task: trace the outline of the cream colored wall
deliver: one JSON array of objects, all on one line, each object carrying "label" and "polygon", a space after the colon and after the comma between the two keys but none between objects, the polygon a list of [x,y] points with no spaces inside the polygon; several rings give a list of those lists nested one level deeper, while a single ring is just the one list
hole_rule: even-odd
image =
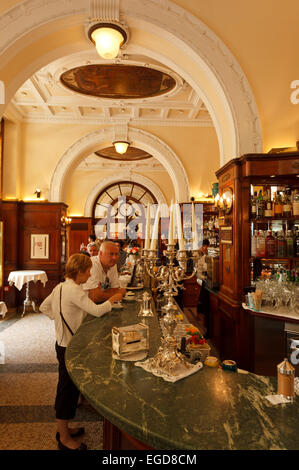
[{"label": "cream colored wall", "polygon": [[[213,183],[217,181],[215,173],[219,167],[219,149],[215,129],[211,127],[191,127],[177,126],[173,127],[161,126],[150,126],[150,132],[157,136],[167,143],[179,157],[186,171],[190,186],[190,196],[197,197],[199,193],[207,194],[211,194],[211,187]],[[135,126],[137,127],[149,131],[149,128],[145,126]]]},{"label": "cream colored wall", "polygon": [[199,18],[227,45],[243,70],[249,82],[256,100],[261,121],[263,142],[263,151],[267,152],[274,147],[294,147],[296,142],[299,138],[299,104],[295,105],[291,103],[290,98],[292,91],[290,85],[293,80],[299,80],[298,59],[298,30],[299,4],[298,0],[289,0],[285,2],[278,0],[252,0],[248,1],[232,0],[171,0],[176,4],[186,9]]},{"label": "cream colored wall", "polygon": [[[21,181],[19,198],[27,200],[34,198],[34,192],[37,187],[42,190],[42,198],[48,198],[48,192],[52,175],[59,160],[63,154],[76,140],[92,131],[96,129],[96,126],[57,124],[31,123],[22,123],[20,126],[20,159],[21,163],[16,172]],[[17,141],[11,141],[5,146],[4,155],[4,180],[10,180],[10,175],[14,173],[13,162],[9,155],[14,152],[13,148],[17,145]],[[8,196],[10,187],[4,183],[3,194],[4,199]],[[6,126],[5,128],[5,141],[6,139]]]},{"label": "cream colored wall", "polygon": [[[34,192],[37,187],[42,190],[41,199],[47,199],[52,175],[55,168],[65,151],[75,142],[82,137],[99,128],[95,125],[24,123],[17,125],[6,122],[6,142],[4,150],[4,179],[3,198],[16,197],[26,200],[35,198]],[[178,156],[185,168],[190,184],[191,195],[197,196],[198,192],[211,193],[211,184],[216,181],[215,172],[219,166],[219,155],[217,139],[214,128],[202,127],[170,127],[158,126],[149,128],[148,126],[138,126],[162,139]],[[116,172],[104,170],[95,174],[91,172],[75,170],[70,176],[68,183],[68,189],[66,202],[69,206],[69,213],[83,215],[85,202],[89,192],[100,180]],[[169,203],[174,198],[174,189],[170,178],[167,172],[142,172],[137,170],[137,173],[150,179],[158,185]],[[19,137],[16,135],[19,128]]]},{"label": "cream colored wall", "polygon": [[4,156],[3,161],[3,197],[7,199],[17,199],[21,198],[21,170],[22,164],[20,147],[21,149],[21,127],[19,123],[15,123],[10,121],[6,121],[5,126],[5,135],[3,151]]},{"label": "cream colored wall", "polygon": [[[110,176],[115,176],[115,171],[110,170],[106,170],[94,172],[90,171],[84,171],[76,170],[70,179],[67,193],[68,215],[73,216],[84,215],[84,208],[85,202],[92,188],[98,184],[101,180]],[[165,172],[144,172],[136,171],[140,176],[145,176],[153,181],[158,185],[169,203],[174,199],[174,193],[171,181],[167,173]]]}]

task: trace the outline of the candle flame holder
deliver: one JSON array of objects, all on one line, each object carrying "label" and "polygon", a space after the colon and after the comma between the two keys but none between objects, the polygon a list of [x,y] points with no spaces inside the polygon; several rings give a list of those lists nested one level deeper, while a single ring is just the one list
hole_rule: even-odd
[{"label": "candle flame holder", "polygon": [[[157,353],[154,357],[149,359],[149,366],[154,369],[160,371],[169,375],[176,376],[178,369],[187,371],[193,367],[179,351],[176,337],[174,336],[174,332],[177,325],[177,318],[178,308],[174,299],[178,292],[178,288],[182,288],[182,282],[193,277],[198,270],[199,250],[192,250],[193,271],[190,275],[186,275],[188,258],[186,250],[176,250],[174,244],[168,244],[167,249],[165,254],[168,261],[167,265],[157,266],[157,250],[143,250],[141,260],[145,269],[149,276],[158,282],[158,290],[162,291],[167,301],[166,305],[162,306],[164,331],[161,340],[161,345]],[[179,261],[177,266],[175,260]]]}]

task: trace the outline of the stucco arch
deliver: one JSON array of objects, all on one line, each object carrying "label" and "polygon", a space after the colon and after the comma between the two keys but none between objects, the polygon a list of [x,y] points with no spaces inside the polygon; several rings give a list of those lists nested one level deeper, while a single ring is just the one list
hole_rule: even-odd
[{"label": "stucco arch", "polygon": [[[182,73],[201,96],[211,115],[217,134],[220,152],[220,164],[244,153],[257,152],[262,151],[261,128],[255,100],[245,75],[226,45],[200,20],[182,8],[167,0],[157,4],[157,0],[121,0],[120,7],[121,15],[135,32],[129,42],[142,48],[151,49],[158,54],[161,50],[161,57],[169,55],[169,63],[178,63]],[[5,84],[7,101],[9,101],[20,85],[36,71],[51,60],[87,47],[83,33],[79,34],[75,42],[66,41],[63,32],[63,28],[77,27],[82,29],[83,23],[87,19],[89,2],[80,0],[65,1],[55,0],[48,2],[41,0],[27,0],[10,9],[0,17],[0,72]],[[59,30],[57,38],[61,36],[61,43],[57,40],[56,47],[49,50],[45,34]],[[24,67],[25,48],[38,42],[39,46],[38,51],[30,50],[30,61]],[[6,106],[0,107],[0,116]],[[16,56],[16,44],[18,52]]]},{"label": "stucco arch", "polygon": [[[113,127],[109,127],[91,133],[76,141],[64,154],[58,163],[54,171],[51,181],[49,193],[49,201],[54,202],[65,201],[68,179],[80,161],[87,156],[97,150],[99,150],[112,143],[115,133]],[[159,138],[145,131],[129,127],[127,134],[129,140],[132,145],[141,149],[155,156],[165,168],[169,175],[173,184],[176,201],[181,202],[188,201],[190,192],[188,179],[184,168],[179,159],[172,149],[164,142]]]},{"label": "stucco arch", "polygon": [[116,174],[103,179],[94,186],[90,192],[87,198],[84,209],[84,217],[92,217],[92,210],[97,197],[101,191],[111,184],[116,183],[122,180],[130,181],[138,183],[146,187],[157,199],[158,203],[163,204],[167,204],[165,197],[161,190],[153,181],[148,178],[133,171],[128,175],[128,172],[121,171]]}]

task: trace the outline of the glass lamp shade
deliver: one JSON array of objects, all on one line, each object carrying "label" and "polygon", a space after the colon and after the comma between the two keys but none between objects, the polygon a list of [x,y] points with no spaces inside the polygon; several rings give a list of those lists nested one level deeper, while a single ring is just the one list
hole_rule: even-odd
[{"label": "glass lamp shade", "polygon": [[127,142],[117,141],[119,142],[114,142],[113,144],[117,153],[122,154],[126,153],[127,150],[129,146],[129,143]]},{"label": "glass lamp shade", "polygon": [[91,34],[92,40],[95,42],[97,51],[102,58],[107,59],[112,59],[117,57],[120,47],[124,40],[123,35],[117,30],[113,28],[105,27],[101,27],[94,30]]}]

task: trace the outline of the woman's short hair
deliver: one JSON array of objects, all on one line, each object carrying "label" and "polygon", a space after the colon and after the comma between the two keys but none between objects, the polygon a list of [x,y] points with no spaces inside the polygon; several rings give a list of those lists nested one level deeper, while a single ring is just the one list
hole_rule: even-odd
[{"label": "woman's short hair", "polygon": [[80,272],[84,272],[93,265],[92,264],[90,257],[89,257],[84,254],[74,254],[70,256],[66,265],[65,272],[65,277],[68,278],[72,279],[76,279],[77,274]]}]

